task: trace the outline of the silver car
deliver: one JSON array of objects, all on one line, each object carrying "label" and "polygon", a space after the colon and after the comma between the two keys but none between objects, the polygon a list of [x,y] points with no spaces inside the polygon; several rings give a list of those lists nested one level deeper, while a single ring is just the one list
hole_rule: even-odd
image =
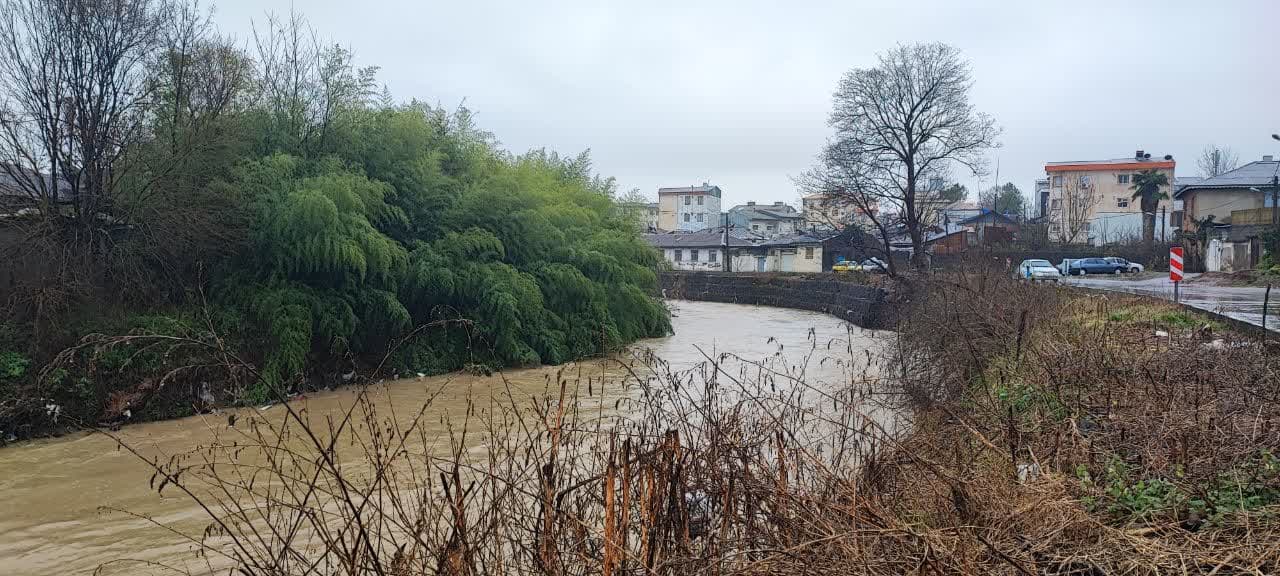
[{"label": "silver car", "polygon": [[1048,260],[1038,259],[1028,259],[1021,262],[1017,268],[1016,277],[1032,281],[1050,281],[1057,282],[1062,278],[1062,274]]}]

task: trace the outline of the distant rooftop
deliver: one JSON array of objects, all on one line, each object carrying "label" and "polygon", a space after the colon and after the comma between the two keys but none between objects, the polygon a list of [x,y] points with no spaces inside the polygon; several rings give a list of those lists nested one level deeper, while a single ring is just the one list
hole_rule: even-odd
[{"label": "distant rooftop", "polygon": [[1175,195],[1179,195],[1189,190],[1231,188],[1270,187],[1276,177],[1280,177],[1280,162],[1264,156],[1264,160],[1251,162],[1235,169],[1213,177],[1201,179],[1197,182],[1182,184],[1182,178],[1176,179],[1181,187],[1175,189]]},{"label": "distant rooftop", "polygon": [[[38,174],[28,169],[15,165],[10,164],[0,167],[0,196],[27,197],[31,187],[40,187],[41,180],[45,189],[52,191],[53,185],[53,178],[46,174]],[[57,189],[53,194],[53,200],[58,201],[69,200],[71,193],[71,186],[66,180],[59,180]]]},{"label": "distant rooftop", "polygon": [[[722,231],[703,231],[699,232],[676,232],[649,234],[643,234],[644,239],[657,248],[711,247],[719,247],[724,245],[724,237]],[[731,234],[729,234],[729,243],[730,247],[739,247],[754,246],[751,242]]]},{"label": "distant rooftop", "polygon": [[716,197],[721,197],[721,192],[720,187],[704,183],[699,186],[675,187],[663,187],[658,190],[658,195],[671,194],[709,194]]},{"label": "distant rooftop", "polygon": [[1045,164],[1046,172],[1077,170],[1099,170],[1132,169],[1136,168],[1143,169],[1174,168],[1176,164],[1174,160],[1161,158],[1139,159],[1135,157],[1110,159],[1051,162]]}]

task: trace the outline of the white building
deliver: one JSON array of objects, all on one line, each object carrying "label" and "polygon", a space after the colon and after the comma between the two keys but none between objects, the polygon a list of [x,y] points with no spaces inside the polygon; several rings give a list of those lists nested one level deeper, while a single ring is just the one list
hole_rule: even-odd
[{"label": "white building", "polygon": [[700,186],[662,188],[658,189],[658,229],[671,231],[696,231],[721,226],[721,188],[705,183]]},{"label": "white building", "polygon": [[664,259],[672,269],[690,271],[724,271],[726,256],[729,261],[729,272],[823,272],[823,242],[815,237],[799,234],[757,242],[732,235],[728,236],[726,253],[726,239],[722,230],[687,233],[676,232],[645,235],[645,239],[662,253]]},{"label": "white building", "polygon": [[793,234],[800,230],[804,224],[804,216],[793,207],[779,200],[771,205],[760,205],[754,202],[732,207],[727,213],[727,219],[730,225],[745,230],[750,230],[752,234],[758,235],[766,238],[773,238]]}]

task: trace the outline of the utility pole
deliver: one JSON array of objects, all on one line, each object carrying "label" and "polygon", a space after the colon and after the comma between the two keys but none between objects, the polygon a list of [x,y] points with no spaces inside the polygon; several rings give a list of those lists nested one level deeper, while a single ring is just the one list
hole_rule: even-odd
[{"label": "utility pole", "polygon": [[1280,230],[1280,176],[1276,175],[1273,175],[1272,184],[1272,198],[1273,208],[1272,212],[1273,226],[1279,230]]},{"label": "utility pole", "polygon": [[1166,242],[1166,231],[1167,227],[1166,218],[1166,211],[1167,207],[1162,206],[1160,210],[1161,212],[1161,241],[1162,243]]},{"label": "utility pole", "polygon": [[729,251],[729,222],[728,213],[723,213],[723,220],[722,245],[722,255],[723,263],[722,267],[725,272],[731,272],[731,257]]}]

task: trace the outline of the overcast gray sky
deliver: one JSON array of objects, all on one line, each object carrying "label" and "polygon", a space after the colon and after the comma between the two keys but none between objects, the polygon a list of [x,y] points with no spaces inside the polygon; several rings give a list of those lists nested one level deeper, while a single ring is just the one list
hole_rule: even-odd
[{"label": "overcast gray sky", "polygon": [[[221,0],[215,18],[223,30],[245,39],[268,10],[283,15],[294,5],[322,35],[355,50],[359,64],[381,66],[381,78],[398,100],[423,99],[452,107],[464,101],[512,152],[542,147],[572,154],[590,147],[598,172],[616,177],[622,190],[636,187],[653,197],[657,188],[710,181],[723,187],[726,206],[747,201],[796,200],[791,177],[806,169],[831,131],[826,124],[831,92],[844,71],[874,64],[875,54],[897,43],[940,40],[958,47],[971,62],[975,83],[972,98],[978,109],[993,115],[1004,129],[998,156],[1001,181],[1012,181],[1027,193],[1047,161],[1125,157],[1140,147],[1155,156],[1174,154],[1179,175],[1197,175],[1194,158],[1207,142],[1234,147],[1243,163],[1280,150],[1269,134],[1280,131],[1280,1],[1236,1],[982,2],[979,7],[944,1],[807,2],[693,1],[608,2],[599,0],[565,1]],[[957,174],[971,192],[992,183]]]}]

